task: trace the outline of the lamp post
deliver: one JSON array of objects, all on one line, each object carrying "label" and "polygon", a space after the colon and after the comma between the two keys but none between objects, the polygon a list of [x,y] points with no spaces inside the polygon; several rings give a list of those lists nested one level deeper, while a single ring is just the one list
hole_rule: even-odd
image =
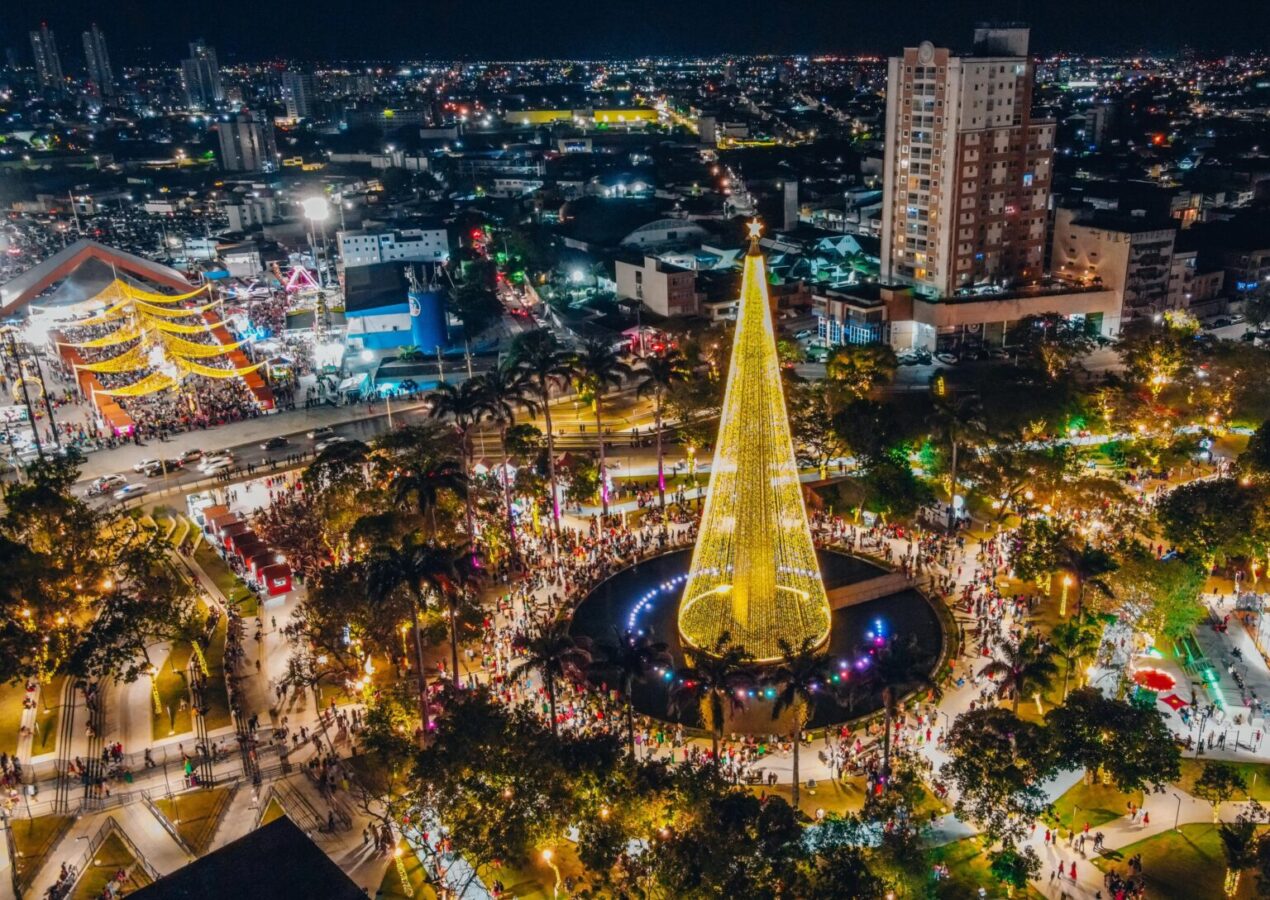
[{"label": "lamp post", "polygon": [[554,855],[552,849],[544,849],[542,852],[542,858],[551,868],[555,876],[555,881],[553,887],[553,900],[558,897],[561,884],[561,877],[560,872],[554,861]]},{"label": "lamp post", "polygon": [[1174,792],[1174,795],[1177,801],[1177,805],[1175,815],[1174,831],[1178,831],[1180,818],[1180,809],[1182,801],[1180,794]]}]

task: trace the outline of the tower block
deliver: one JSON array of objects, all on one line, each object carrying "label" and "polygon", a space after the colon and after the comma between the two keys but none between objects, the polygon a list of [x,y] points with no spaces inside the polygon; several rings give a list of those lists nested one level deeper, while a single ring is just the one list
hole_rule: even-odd
[{"label": "tower block", "polygon": [[703,516],[678,617],[681,638],[694,650],[708,653],[725,633],[761,662],[779,659],[781,638],[796,646],[808,637],[819,646],[829,638],[831,615],[806,515],[786,409],[769,298],[765,260],[758,247],[759,223],[750,224],[750,246],[746,257],[730,368]]}]

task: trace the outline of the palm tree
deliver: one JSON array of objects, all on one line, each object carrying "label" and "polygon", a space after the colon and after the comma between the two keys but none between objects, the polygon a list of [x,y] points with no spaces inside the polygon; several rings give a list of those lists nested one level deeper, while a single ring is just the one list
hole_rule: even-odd
[{"label": "palm tree", "polygon": [[448,492],[462,499],[466,495],[467,481],[461,463],[452,452],[452,439],[444,434],[445,429],[434,422],[402,427],[381,436],[375,443],[376,456],[381,478],[387,482],[393,505],[400,509],[416,513],[429,524],[432,538],[437,536],[436,511],[442,494]]},{"label": "palm tree", "polygon": [[411,600],[411,614],[415,637],[416,661],[419,676],[421,723],[426,734],[428,723],[428,690],[423,654],[419,613],[428,610],[430,590],[438,569],[438,562],[433,548],[424,544],[405,544],[401,545],[385,545],[374,548],[367,562],[367,587],[375,603],[386,603],[395,594],[404,590]]},{"label": "palm tree", "polygon": [[605,458],[606,454],[603,421],[603,397],[610,387],[617,388],[633,374],[633,368],[605,341],[593,340],[587,342],[579,353],[575,355],[573,365],[580,389],[592,395],[599,442],[600,494],[602,506],[602,516],[607,519],[609,506],[608,499]]},{"label": "palm tree", "polygon": [[935,391],[934,416],[934,433],[939,441],[950,447],[950,494],[947,521],[947,526],[951,531],[955,522],[955,499],[957,491],[958,452],[960,446],[982,435],[984,427],[981,418],[981,406],[977,395],[948,395],[941,376],[937,376]]},{"label": "palm tree", "polygon": [[464,599],[485,580],[485,572],[479,565],[475,552],[468,546],[459,547],[441,544],[429,544],[420,548],[420,555],[424,557],[430,567],[427,571],[427,582],[445,605],[449,619],[452,670],[452,680],[456,688],[460,686],[458,622]]},{"label": "palm tree", "polygon": [[468,490],[468,483],[461,464],[456,459],[446,456],[427,458],[415,458],[412,465],[396,469],[390,477],[389,488],[394,506],[416,512],[430,525],[431,538],[438,537],[436,513],[442,493],[449,492],[466,500]]},{"label": "palm tree", "polygon": [[738,711],[744,708],[746,692],[755,682],[752,670],[752,657],[744,648],[731,643],[730,635],[723,633],[709,654],[700,654],[694,664],[680,671],[670,693],[670,710],[677,716],[693,705],[699,710],[703,723],[711,732],[713,760],[716,770],[720,767],[719,746],[727,709]]},{"label": "palm tree", "polygon": [[528,386],[536,394],[545,419],[553,533],[553,550],[556,545],[555,540],[559,536],[560,520],[554,447],[554,438],[550,405],[551,388],[566,385],[573,376],[572,356],[562,349],[554,335],[544,328],[519,335],[513,342],[510,355],[514,365],[524,373]]},{"label": "palm tree", "polygon": [[910,687],[924,687],[938,694],[938,687],[930,677],[931,661],[929,654],[920,653],[915,636],[902,637],[895,636],[878,647],[871,657],[872,665],[866,676],[881,686],[885,724],[883,748],[882,781],[884,788],[888,784],[890,772],[890,753],[891,737],[899,692]]},{"label": "palm tree", "polygon": [[1087,621],[1079,618],[1058,623],[1050,632],[1049,643],[1065,661],[1062,698],[1064,702],[1068,698],[1069,676],[1081,658],[1097,651],[1100,643],[1100,633]]},{"label": "palm tree", "polygon": [[469,479],[468,489],[464,493],[467,536],[474,553],[476,545],[474,499],[470,482],[474,461],[473,457],[472,434],[490,414],[486,394],[480,383],[473,378],[456,385],[441,383],[429,396],[431,403],[429,414],[433,419],[450,420],[459,436],[465,477]]},{"label": "palm tree", "polygon": [[811,638],[806,638],[796,647],[782,638],[778,644],[783,660],[770,676],[772,683],[777,686],[777,695],[773,705],[772,718],[777,719],[787,710],[792,713],[793,739],[793,787],[792,791],[793,809],[798,810],[800,786],[799,756],[803,730],[818,697],[830,692],[834,673],[831,663],[818,649]]},{"label": "palm tree", "polygon": [[514,424],[517,406],[523,406],[531,416],[537,413],[537,404],[529,393],[529,388],[525,374],[522,370],[510,365],[500,365],[477,377],[479,382],[490,417],[498,426],[503,458],[502,483],[510,545],[514,556],[519,557],[512,504],[511,480],[509,476],[510,458],[507,446],[508,429]]},{"label": "palm tree", "polygon": [[548,694],[552,733],[557,734],[556,697],[556,681],[565,678],[576,679],[581,677],[592,660],[587,639],[573,637],[569,632],[569,622],[562,619],[555,619],[546,625],[538,628],[524,643],[521,649],[525,658],[510,671],[512,681],[524,680],[531,672],[538,672],[542,678]]},{"label": "palm tree", "polygon": [[637,373],[641,378],[637,385],[637,394],[651,394],[654,400],[659,506],[663,519],[663,531],[666,527],[665,514],[665,490],[663,436],[663,422],[666,397],[673,386],[687,377],[689,372],[686,358],[677,349],[668,349],[665,354],[646,357]]},{"label": "palm tree", "polygon": [[1028,693],[1038,693],[1050,687],[1058,672],[1058,667],[1053,658],[1055,653],[1054,648],[1042,641],[1038,635],[1033,634],[1025,637],[1019,643],[1006,643],[1002,650],[1004,659],[995,659],[986,665],[978,674],[992,678],[1002,676],[996,692],[999,699],[1004,699],[1012,690],[1013,694],[1013,712],[1017,715],[1021,697]]},{"label": "palm tree", "polygon": [[1083,614],[1083,597],[1087,586],[1092,587],[1105,597],[1112,597],[1112,590],[1108,582],[1102,577],[1115,571],[1119,566],[1112,555],[1103,550],[1094,548],[1085,540],[1074,541],[1065,540],[1059,544],[1060,566],[1071,573],[1077,584],[1077,615]]},{"label": "palm tree", "polygon": [[592,670],[599,677],[619,683],[623,694],[629,749],[632,763],[635,759],[633,690],[635,682],[644,682],[655,669],[671,666],[673,661],[664,642],[654,642],[649,637],[628,631],[619,635],[613,644],[601,644],[600,649],[604,658],[593,663]]}]

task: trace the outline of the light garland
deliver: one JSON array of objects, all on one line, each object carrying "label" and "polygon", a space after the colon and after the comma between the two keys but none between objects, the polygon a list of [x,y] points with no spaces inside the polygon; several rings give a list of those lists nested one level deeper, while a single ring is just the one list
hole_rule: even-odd
[{"label": "light garland", "polygon": [[92,363],[74,364],[75,370],[99,373],[119,373],[137,371],[147,368],[150,364],[145,352],[143,345],[139,344],[111,358]]},{"label": "light garland", "polygon": [[759,251],[756,224],[751,226],[751,246],[744,263],[744,274],[730,369],[704,512],[678,619],[681,636],[693,649],[709,651],[725,633],[760,662],[779,660],[781,638],[796,647],[807,637],[820,646],[829,636],[831,616],[806,515],[788,421],[767,288],[765,260]]},{"label": "light garland", "polygon": [[137,313],[148,317],[181,318],[198,316],[206,311],[220,305],[221,301],[218,299],[197,307],[178,307],[170,308],[152,305],[141,301],[133,301],[133,305]]},{"label": "light garland", "polygon": [[225,344],[204,344],[191,341],[166,333],[160,333],[160,337],[166,350],[173,355],[189,358],[208,358],[227,354],[245,345],[247,341],[238,341]]},{"label": "light garland", "polygon": [[209,676],[209,668],[202,650],[198,642],[194,641],[192,645],[193,652],[198,662],[201,673],[205,678]]},{"label": "light garland", "polygon": [[201,375],[208,378],[225,379],[244,376],[261,368],[265,363],[260,363],[238,368],[224,369],[200,364],[179,357],[173,357],[173,361],[179,369],[187,373]]},{"label": "light garland", "polygon": [[164,391],[175,386],[178,382],[166,374],[156,372],[148,375],[136,382],[119,388],[111,389],[99,389],[94,392],[96,396],[131,397],[143,396]]},{"label": "light garland", "polygon": [[139,300],[153,304],[164,304],[180,302],[211,290],[211,283],[209,282],[198,288],[185,293],[172,295],[146,291],[135,287],[117,279],[115,285],[125,294],[135,300]]}]

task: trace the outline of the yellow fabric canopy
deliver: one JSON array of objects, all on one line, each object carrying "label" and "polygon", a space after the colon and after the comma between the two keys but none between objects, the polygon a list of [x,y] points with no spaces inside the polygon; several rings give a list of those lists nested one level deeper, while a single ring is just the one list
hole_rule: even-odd
[{"label": "yellow fabric canopy", "polygon": [[93,363],[81,364],[76,364],[75,368],[79,370],[101,373],[117,373],[141,370],[148,367],[150,363],[143,346],[139,344],[114,357]]},{"label": "yellow fabric canopy", "polygon": [[171,334],[160,334],[167,352],[173,355],[188,358],[208,358],[223,355],[237,349],[247,342],[241,341],[224,344],[204,344],[186,340]]},{"label": "yellow fabric canopy", "polygon": [[131,301],[124,299],[113,304],[101,312],[91,317],[67,323],[68,327],[86,327],[104,324],[121,318],[127,314],[127,309]]},{"label": "yellow fabric canopy", "polygon": [[146,291],[136,288],[121,281],[116,281],[122,291],[135,300],[139,300],[154,304],[167,304],[179,302],[196,296],[204,292],[210,292],[211,286],[210,282],[196,289],[186,293],[171,295]]},{"label": "yellow fabric canopy", "polygon": [[135,299],[133,304],[137,312],[142,315],[172,318],[199,316],[204,312],[220,304],[221,300],[216,300],[198,307],[188,308],[184,307],[168,308],[156,306]]},{"label": "yellow fabric canopy", "polygon": [[210,332],[222,323],[219,322],[197,325],[191,325],[168,321],[156,318],[145,317],[146,327],[173,334],[196,334]]},{"label": "yellow fabric canopy", "polygon": [[125,343],[140,337],[142,333],[140,328],[135,325],[127,325],[100,337],[80,342],[59,342],[59,346],[67,346],[86,349],[107,347]]},{"label": "yellow fabric canopy", "polygon": [[244,367],[232,369],[223,369],[204,365],[177,357],[173,360],[178,367],[187,373],[201,375],[208,378],[225,379],[244,376],[262,367],[265,363],[260,363]]},{"label": "yellow fabric canopy", "polygon": [[160,372],[156,372],[148,375],[136,382],[116,389],[95,390],[94,394],[117,397],[134,397],[157,393],[175,386],[178,382],[167,375]]}]

